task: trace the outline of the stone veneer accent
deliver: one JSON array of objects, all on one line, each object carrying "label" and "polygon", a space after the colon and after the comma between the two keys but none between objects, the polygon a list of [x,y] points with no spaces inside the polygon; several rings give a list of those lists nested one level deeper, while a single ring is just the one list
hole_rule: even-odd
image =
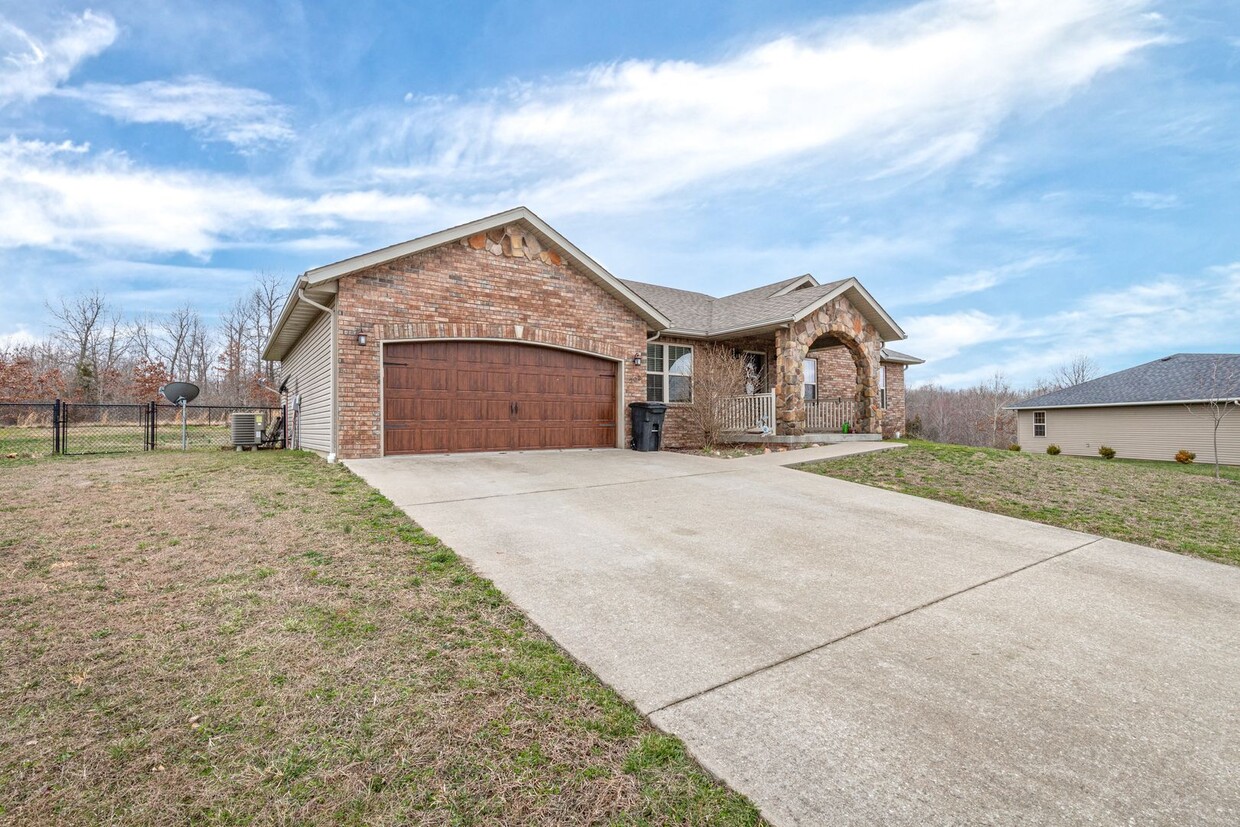
[{"label": "stone veneer accent", "polygon": [[814,344],[825,336],[833,337],[851,353],[855,366],[855,393],[861,409],[857,430],[862,433],[876,433],[880,427],[877,386],[879,359],[882,342],[876,330],[846,298],[839,297],[792,326],[790,330],[780,329],[776,330],[776,347],[775,382],[777,434],[804,434],[805,410],[802,388],[804,381],[803,361]]},{"label": "stone veneer accent", "polygon": [[[439,338],[489,338],[569,348],[623,361],[624,403],[645,399],[645,369],[631,364],[632,355],[645,352],[647,326],[641,317],[568,262],[558,251],[545,249],[534,235],[514,225],[372,267],[340,279],[335,308],[337,316],[339,454],[346,459],[381,455],[381,341]],[[363,347],[356,344],[357,333],[367,333],[368,343]],[[627,434],[627,409],[622,426]]]}]

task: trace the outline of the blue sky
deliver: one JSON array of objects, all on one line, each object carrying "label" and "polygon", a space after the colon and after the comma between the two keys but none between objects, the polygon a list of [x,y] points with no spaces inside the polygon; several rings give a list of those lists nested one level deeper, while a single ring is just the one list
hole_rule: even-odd
[{"label": "blue sky", "polygon": [[896,347],[929,359],[909,379],[966,385],[1001,369],[1016,382],[1032,381],[1080,352],[1110,371],[1176,351],[1240,351],[1240,5],[1230,2],[1115,0],[888,2],[491,3],[101,2],[90,5],[0,2],[0,345],[44,332],[44,303],[62,293],[99,286],[130,314],[156,312],[190,301],[210,315],[230,303],[260,269],[285,275],[525,203],[619,276],[723,294],[808,271],[825,280],[856,275],[902,324],[910,338]]}]

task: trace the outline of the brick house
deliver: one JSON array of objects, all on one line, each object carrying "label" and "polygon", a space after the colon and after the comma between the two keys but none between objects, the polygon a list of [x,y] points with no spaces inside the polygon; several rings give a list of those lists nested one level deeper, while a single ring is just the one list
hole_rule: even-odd
[{"label": "brick house", "polygon": [[855,278],[821,284],[808,274],[721,298],[616,278],[526,208],[517,209],[308,271],[297,280],[265,348],[264,358],[279,362],[289,405],[292,444],[336,458],[465,451],[626,446],[628,403],[653,399],[669,403],[665,445],[692,446],[683,411],[693,394],[692,351],[703,342],[720,342],[744,352],[753,369],[752,394],[733,400],[737,441],[823,441],[878,438],[904,431],[904,368],[921,361],[884,347],[906,335]]}]

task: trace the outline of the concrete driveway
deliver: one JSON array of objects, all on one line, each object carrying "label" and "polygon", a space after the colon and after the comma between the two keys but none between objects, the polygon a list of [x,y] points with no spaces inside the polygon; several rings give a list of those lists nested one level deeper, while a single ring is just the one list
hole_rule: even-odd
[{"label": "concrete driveway", "polygon": [[490,578],[556,640],[667,731],[680,735],[703,765],[753,800],[775,824],[1080,823],[1237,824],[1240,811],[1240,569],[807,474],[779,464],[857,448],[836,447],[736,460],[612,450],[463,455],[352,461],[348,465]]}]

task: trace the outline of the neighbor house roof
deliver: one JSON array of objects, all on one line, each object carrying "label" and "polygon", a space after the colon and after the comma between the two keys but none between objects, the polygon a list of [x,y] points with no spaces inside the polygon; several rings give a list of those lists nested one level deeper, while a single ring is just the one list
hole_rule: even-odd
[{"label": "neighbor house roof", "polygon": [[670,325],[666,316],[574,245],[526,207],[519,207],[471,222],[309,270],[298,279],[273,330],[263,354],[265,359],[276,361],[284,357],[321,311],[312,302],[324,303],[331,300],[338,279],[359,271],[460,240],[489,230],[517,224],[534,233],[544,249],[557,251],[573,266],[632,309],[654,329],[664,329]]},{"label": "neighbor house roof", "polygon": [[1016,410],[1029,409],[1169,404],[1210,401],[1217,399],[1240,399],[1240,354],[1195,354],[1179,353],[1073,386],[1024,400],[1009,407]]},{"label": "neighbor house roof", "polygon": [[848,299],[877,330],[884,341],[904,339],[905,333],[854,277],[820,284],[810,275],[803,275],[722,297],[630,280],[623,283],[668,315],[671,323],[665,333],[696,337],[719,337],[761,332],[798,321],[834,299],[842,296]]}]

